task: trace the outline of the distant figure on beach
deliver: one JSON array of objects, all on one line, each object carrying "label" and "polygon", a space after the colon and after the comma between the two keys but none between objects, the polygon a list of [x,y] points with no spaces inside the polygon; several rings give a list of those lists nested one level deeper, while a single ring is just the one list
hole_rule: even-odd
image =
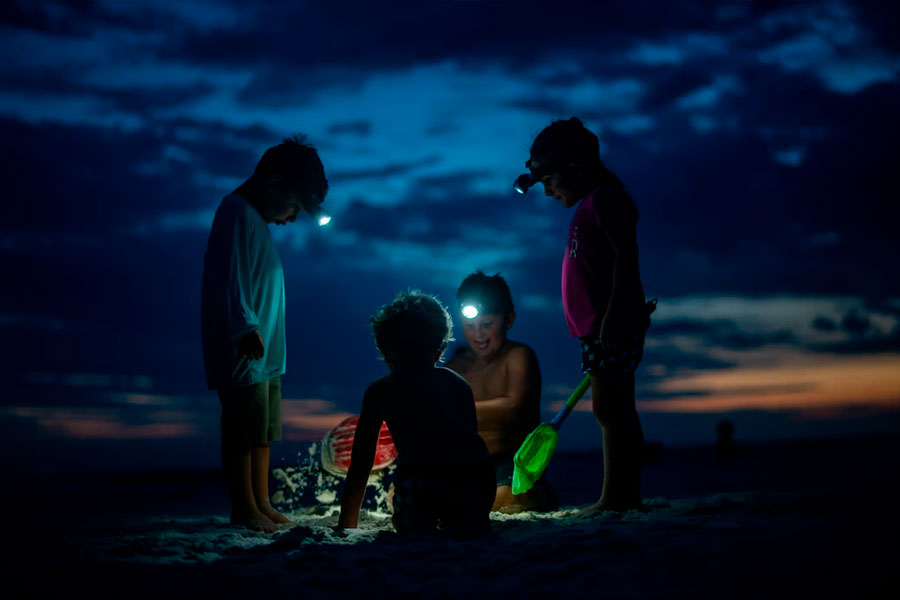
[{"label": "distant figure on beach", "polygon": [[484,440],[490,453],[496,476],[496,495],[492,509],[507,512],[518,512],[524,510],[548,511],[557,508],[556,496],[548,483],[541,478],[529,492],[517,495],[512,494],[513,457],[525,439],[540,423],[541,373],[536,355],[530,347],[507,338],[507,332],[512,326],[516,316],[510,290],[506,281],[499,274],[488,276],[480,270],[464,279],[457,292],[463,332],[468,348],[458,352],[446,365],[464,377],[471,387],[474,394],[479,433]]},{"label": "distant figure on beach", "polygon": [[315,149],[300,138],[292,137],[265,152],[251,177],[223,199],[215,214],[204,259],[201,306],[203,355],[208,388],[217,391],[221,405],[221,458],[231,505],[231,523],[270,533],[289,520],[272,508],[269,501],[268,484],[271,441],[281,439],[281,376],[285,371],[284,277],[280,259],[268,227],[269,223],[284,225],[295,220],[302,211],[316,217],[327,192],[328,185],[323,166]]},{"label": "distant figure on beach", "polygon": [[522,193],[539,181],[548,196],[552,196],[565,208],[575,208],[564,250],[562,268],[562,294],[564,314],[571,335],[581,340],[582,372],[590,374],[594,414],[602,430],[604,471],[601,497],[586,512],[601,510],[626,510],[640,507],[642,503],[640,488],[643,442],[643,434],[634,399],[634,375],[643,354],[644,337],[650,323],[649,315],[655,307],[655,301],[646,302],[639,272],[636,233],[638,211],[623,183],[600,160],[598,138],[575,117],[554,122],[541,131],[533,142],[526,166],[530,171],[516,179],[515,188]]},{"label": "distant figure on beach", "polygon": [[394,477],[393,523],[398,534],[444,532],[454,538],[469,539],[489,531],[489,515],[495,494],[495,479],[487,448],[477,430],[475,404],[471,389],[464,379],[451,370],[436,366],[451,338],[452,322],[447,311],[435,297],[417,291],[398,294],[391,303],[383,306],[371,317],[371,324],[376,344],[391,372],[370,384],[363,399],[342,500],[338,528],[356,528],[382,422],[386,422],[398,452]]},{"label": "distant figure on beach", "polygon": [[734,435],[735,427],[729,419],[724,419],[718,423],[716,430],[717,438],[716,451],[719,456],[727,457],[736,456],[739,452],[739,448],[734,439]]}]

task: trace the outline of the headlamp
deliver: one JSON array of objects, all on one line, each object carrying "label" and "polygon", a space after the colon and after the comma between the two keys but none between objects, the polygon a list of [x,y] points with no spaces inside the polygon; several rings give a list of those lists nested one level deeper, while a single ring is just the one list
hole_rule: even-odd
[{"label": "headlamp", "polygon": [[529,173],[524,173],[518,176],[513,185],[514,189],[520,194],[524,194],[538,181]]},{"label": "headlamp", "polygon": [[480,313],[482,308],[481,304],[473,301],[467,301],[462,303],[460,311],[463,317],[469,319],[473,319],[477,317]]},{"label": "headlamp", "polygon": [[317,204],[306,209],[310,215],[317,223],[321,227],[327,225],[331,221],[332,217],[325,211],[321,208],[321,204]]},{"label": "headlamp", "polygon": [[513,185],[514,189],[518,192],[524,194],[533,186],[541,180],[541,178],[553,172],[554,166],[552,162],[546,162],[542,163],[533,159],[529,159],[524,165],[528,168],[530,172],[519,175]]}]

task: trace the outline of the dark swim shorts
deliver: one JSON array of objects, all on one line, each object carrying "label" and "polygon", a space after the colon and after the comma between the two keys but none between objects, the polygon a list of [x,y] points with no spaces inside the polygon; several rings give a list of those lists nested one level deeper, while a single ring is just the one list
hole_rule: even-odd
[{"label": "dark swim shorts", "polygon": [[489,515],[496,493],[496,485],[493,466],[489,461],[474,464],[452,465],[398,465],[394,481],[395,493],[393,501],[395,525],[399,534],[435,534],[441,532],[458,539],[470,539],[487,533],[490,527]]},{"label": "dark swim shorts", "polygon": [[657,299],[655,298],[645,303],[646,314],[641,320],[644,324],[636,326],[639,332],[626,337],[624,341],[616,342],[605,348],[600,345],[599,335],[580,337],[582,345],[582,373],[587,374],[598,374],[602,372],[610,374],[634,374],[642,358],[645,336],[651,322],[650,315],[657,309]]},{"label": "dark swim shorts", "polygon": [[615,343],[606,348],[601,347],[599,337],[595,336],[587,336],[579,338],[582,343],[582,372],[586,374],[596,374],[601,372],[620,374],[634,373],[642,358],[644,342],[644,334],[635,334],[633,338],[623,343]]},{"label": "dark swim shorts", "polygon": [[496,486],[511,486],[513,477],[514,467],[514,457],[515,453],[502,453],[491,457],[492,464],[495,472]]}]

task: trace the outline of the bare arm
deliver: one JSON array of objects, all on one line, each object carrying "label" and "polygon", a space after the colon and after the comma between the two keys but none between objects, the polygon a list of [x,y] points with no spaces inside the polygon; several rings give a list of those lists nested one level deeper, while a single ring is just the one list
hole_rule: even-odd
[{"label": "bare arm", "polygon": [[370,388],[366,393],[360,417],[355,432],[351,455],[351,462],[347,476],[341,504],[341,510],[338,522],[338,528],[357,528],[360,509],[363,500],[368,479],[374,461],[378,438],[383,420]]}]

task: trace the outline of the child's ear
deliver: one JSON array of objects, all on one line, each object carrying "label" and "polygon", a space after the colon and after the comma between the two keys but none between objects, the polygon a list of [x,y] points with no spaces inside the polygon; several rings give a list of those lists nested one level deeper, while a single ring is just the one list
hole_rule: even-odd
[{"label": "child's ear", "polygon": [[516,312],[511,312],[506,315],[506,329],[509,330],[512,326],[516,316]]}]

